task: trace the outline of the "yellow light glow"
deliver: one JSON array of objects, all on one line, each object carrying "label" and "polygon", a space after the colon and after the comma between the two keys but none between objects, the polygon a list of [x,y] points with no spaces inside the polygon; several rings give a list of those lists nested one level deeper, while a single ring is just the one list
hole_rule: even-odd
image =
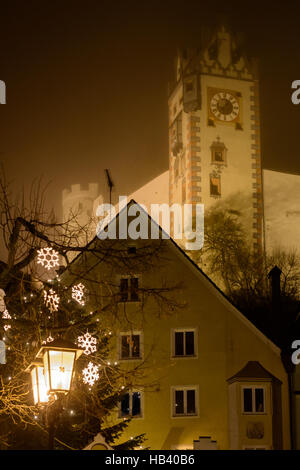
[{"label": "yellow light glow", "polygon": [[34,402],[35,404],[40,403],[44,403],[48,402],[49,397],[47,392],[48,392],[46,385],[44,374],[42,366],[35,366],[31,371],[32,382],[33,390]]},{"label": "yellow light glow", "polygon": [[34,404],[36,404],[39,402],[38,389],[37,381],[36,368],[34,367],[31,371],[32,384],[33,390]]},{"label": "yellow light glow", "polygon": [[49,350],[48,353],[44,354],[44,367],[46,379],[46,385],[50,391],[69,391],[70,389],[74,365],[75,357],[76,354],[75,351],[67,351]]}]

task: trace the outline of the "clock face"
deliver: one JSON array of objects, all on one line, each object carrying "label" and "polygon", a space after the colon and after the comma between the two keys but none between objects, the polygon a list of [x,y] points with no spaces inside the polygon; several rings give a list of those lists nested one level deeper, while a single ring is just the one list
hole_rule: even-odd
[{"label": "clock face", "polygon": [[216,118],[220,120],[229,122],[235,120],[239,114],[239,104],[237,100],[231,93],[227,92],[220,92],[213,95],[210,102],[210,109],[212,113]]}]

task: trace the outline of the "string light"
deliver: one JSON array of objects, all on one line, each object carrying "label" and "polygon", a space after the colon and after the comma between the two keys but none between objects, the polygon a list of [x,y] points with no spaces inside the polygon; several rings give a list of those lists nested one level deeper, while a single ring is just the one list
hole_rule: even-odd
[{"label": "string light", "polygon": [[85,286],[81,283],[78,284],[72,287],[72,298],[76,301],[81,305],[83,306],[85,303],[83,299],[84,299],[84,296]]},{"label": "string light", "polygon": [[87,367],[88,368],[83,369],[82,373],[83,375],[83,382],[88,385],[93,386],[95,382],[99,379],[99,372],[98,374],[99,367],[91,362],[90,361]]},{"label": "string light", "polygon": [[41,264],[44,267],[49,270],[55,267],[55,266],[59,266],[59,253],[56,251],[51,247],[44,247],[46,248],[42,248],[36,253],[38,253],[37,260],[37,264]]},{"label": "string light", "polygon": [[49,309],[52,314],[54,311],[58,311],[59,304],[60,300],[60,298],[56,292],[51,288],[48,292],[45,289],[44,292],[44,300],[45,304]]},{"label": "string light", "polygon": [[78,346],[84,349],[84,354],[88,355],[96,351],[97,347],[96,349],[97,340],[96,338],[91,336],[91,334],[87,332],[83,336],[79,336],[78,339]]},{"label": "string light", "polygon": [[2,318],[5,319],[11,319],[11,315],[9,313],[7,309],[5,309],[2,315]]},{"label": "string light", "polygon": [[50,335],[49,335],[46,340],[45,340],[41,343],[44,344],[54,341],[54,338]]}]

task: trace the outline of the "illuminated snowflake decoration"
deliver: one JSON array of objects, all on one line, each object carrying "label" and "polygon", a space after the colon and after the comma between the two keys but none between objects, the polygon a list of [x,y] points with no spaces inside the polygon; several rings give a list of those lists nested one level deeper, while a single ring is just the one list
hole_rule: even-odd
[{"label": "illuminated snowflake decoration", "polygon": [[44,290],[44,300],[45,304],[49,309],[51,313],[58,311],[59,304],[60,300],[60,298],[56,292],[52,289],[51,289],[48,291]]},{"label": "illuminated snowflake decoration", "polygon": [[79,304],[83,306],[85,304],[84,300],[84,296],[85,286],[81,283],[78,284],[72,287],[72,298],[78,302]]},{"label": "illuminated snowflake decoration", "polygon": [[41,343],[44,344],[54,341],[54,339],[51,335],[51,334],[47,337],[48,338]]},{"label": "illuminated snowflake decoration", "polygon": [[11,319],[11,316],[7,310],[5,310],[2,315],[2,318],[5,319]]},{"label": "illuminated snowflake decoration", "polygon": [[3,327],[5,331],[6,331],[11,328],[11,325],[7,324],[8,325],[4,325],[4,327]]},{"label": "illuminated snowflake decoration", "polygon": [[55,266],[59,266],[59,255],[57,251],[50,247],[46,247],[39,250],[38,251],[37,264],[41,264],[44,267],[49,270],[55,267]]},{"label": "illuminated snowflake decoration", "polygon": [[87,367],[88,368],[83,369],[82,373],[83,375],[83,382],[88,385],[93,386],[95,382],[99,379],[99,375],[98,370],[99,370],[99,366],[95,365],[91,362],[90,361]]},{"label": "illuminated snowflake decoration", "polygon": [[96,351],[96,347],[97,341],[95,337],[93,337],[87,332],[82,336],[78,337],[78,346],[84,349],[84,354],[88,355]]}]

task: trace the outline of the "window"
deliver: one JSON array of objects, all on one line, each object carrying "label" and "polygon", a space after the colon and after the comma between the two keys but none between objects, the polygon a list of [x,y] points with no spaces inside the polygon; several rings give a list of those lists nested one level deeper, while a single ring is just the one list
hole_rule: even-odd
[{"label": "window", "polygon": [[225,159],[223,151],[219,149],[220,150],[215,149],[212,153],[212,162],[215,163],[221,163],[225,161]]},{"label": "window", "polygon": [[174,157],[175,156],[182,150],[183,143],[182,136],[182,113],[180,113],[172,125],[171,132],[171,149],[173,153]]},{"label": "window", "polygon": [[138,301],[139,299],[138,291],[139,283],[139,279],[136,277],[132,277],[128,278],[121,278],[120,281],[120,301],[124,302],[129,301]]},{"label": "window", "polygon": [[185,330],[173,330],[173,351],[172,353],[173,357],[182,357],[195,356],[195,330],[191,329]]},{"label": "window", "polygon": [[212,176],[211,174],[210,179],[210,195],[213,196],[221,196],[221,180],[220,176]]},{"label": "window", "polygon": [[265,389],[262,387],[250,386],[252,387],[243,387],[242,391],[243,395],[242,394],[243,400],[243,413],[265,413]]},{"label": "window", "polygon": [[197,387],[191,386],[186,387],[174,387],[172,390],[172,395],[173,395],[172,399],[173,417],[187,416],[195,416],[198,414],[197,407]]},{"label": "window", "polygon": [[139,391],[134,391],[132,392],[126,393],[123,397],[120,407],[120,413],[121,417],[142,417],[142,393]]},{"label": "window", "polygon": [[142,357],[141,344],[141,333],[139,332],[129,332],[127,333],[120,333],[120,359],[135,359],[140,358]]},{"label": "window", "polygon": [[227,149],[224,143],[220,141],[220,137],[217,137],[217,141],[213,142],[210,148],[211,150],[211,163],[214,164],[226,164],[227,156]]}]

